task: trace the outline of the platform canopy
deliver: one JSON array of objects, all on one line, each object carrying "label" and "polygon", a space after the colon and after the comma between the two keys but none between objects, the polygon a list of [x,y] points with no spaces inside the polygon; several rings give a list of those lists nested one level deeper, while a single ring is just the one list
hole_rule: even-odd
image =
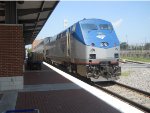
[{"label": "platform canopy", "polygon": [[25,41],[25,45],[30,44],[31,44],[41,30],[45,23],[52,13],[55,8],[59,2],[60,1],[53,1],[46,0],[48,1],[0,1],[0,24],[23,24],[23,36]]}]

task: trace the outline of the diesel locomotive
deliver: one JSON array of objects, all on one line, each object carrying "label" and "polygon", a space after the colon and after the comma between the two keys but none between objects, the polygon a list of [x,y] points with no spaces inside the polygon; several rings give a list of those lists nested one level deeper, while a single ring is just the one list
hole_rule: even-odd
[{"label": "diesel locomotive", "polygon": [[80,21],[79,21],[68,28],[66,29],[62,32],[52,37],[48,37],[43,40],[43,45],[44,43],[43,49],[44,59],[50,63],[52,64],[63,65],[70,71],[68,72],[77,73],[80,75],[90,79],[95,82],[100,81],[107,81],[114,80],[118,79],[121,74],[121,67],[119,66],[120,48],[120,44],[113,27],[111,23],[105,20],[99,19],[84,19]]}]

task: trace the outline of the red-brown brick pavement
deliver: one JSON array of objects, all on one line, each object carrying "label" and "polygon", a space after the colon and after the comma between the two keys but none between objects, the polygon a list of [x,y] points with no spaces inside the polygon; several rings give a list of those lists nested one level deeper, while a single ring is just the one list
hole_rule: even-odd
[{"label": "red-brown brick pavement", "polygon": [[42,70],[40,71],[41,70],[37,71],[39,70],[26,71],[24,74],[24,83],[25,85],[29,85],[44,84],[52,84],[56,83],[54,84],[59,83],[68,83],[72,82],[62,77],[61,75],[57,74],[57,73],[46,66],[44,65],[42,65]]},{"label": "red-brown brick pavement", "polygon": [[80,89],[75,89],[71,90],[67,90],[53,91],[33,92],[29,92],[19,93],[18,95],[18,99],[16,105],[16,109],[27,109],[38,108],[40,111],[40,113],[119,113],[119,112],[102,101],[93,96],[84,90]]},{"label": "red-brown brick pavement", "polygon": [[[104,102],[100,100],[86,91],[82,89],[77,89],[71,88],[73,89],[61,90],[63,89],[57,90],[41,91],[37,91],[19,92],[16,104],[16,109],[31,109],[36,108],[40,110],[40,113],[117,113],[119,112],[115,109],[111,107]],[[32,85],[30,86],[36,85],[34,86],[41,84],[54,84],[71,83],[70,81],[64,78],[60,75],[53,71],[47,67],[43,66],[43,68],[41,72],[39,71],[34,71],[28,72],[30,71],[25,72],[24,77],[24,81],[25,85]]]}]

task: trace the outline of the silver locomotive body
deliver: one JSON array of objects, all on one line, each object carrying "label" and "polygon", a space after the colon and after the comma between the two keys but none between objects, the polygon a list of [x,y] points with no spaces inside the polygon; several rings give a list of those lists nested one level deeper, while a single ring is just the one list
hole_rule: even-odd
[{"label": "silver locomotive body", "polygon": [[49,38],[49,44],[47,44],[45,52],[45,57],[47,61],[51,63],[60,64],[64,66],[71,72],[80,74],[80,75],[91,79],[91,81],[96,81],[94,82],[101,81],[114,80],[118,79],[120,74],[121,74],[121,69],[119,66],[119,54],[120,50],[119,43],[118,39],[112,27],[111,23],[103,20],[97,19],[90,19],[86,20],[83,20],[78,22],[64,31],[53,37]]}]

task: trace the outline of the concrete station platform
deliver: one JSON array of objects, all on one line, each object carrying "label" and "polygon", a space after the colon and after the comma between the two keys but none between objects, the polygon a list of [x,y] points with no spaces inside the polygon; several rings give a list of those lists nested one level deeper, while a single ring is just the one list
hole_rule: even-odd
[{"label": "concrete station platform", "polygon": [[[79,86],[70,81],[48,67],[44,65],[43,65],[41,71],[35,71],[37,70],[30,71],[26,71],[24,74],[24,88],[23,90],[13,91],[9,91],[1,92],[0,95],[1,98],[0,103],[0,113],[5,110],[16,109],[39,109],[40,113],[118,113],[123,112],[119,110],[120,108],[117,109],[111,106],[102,100],[91,94],[90,93]],[[131,112],[133,112],[132,109]]]}]

